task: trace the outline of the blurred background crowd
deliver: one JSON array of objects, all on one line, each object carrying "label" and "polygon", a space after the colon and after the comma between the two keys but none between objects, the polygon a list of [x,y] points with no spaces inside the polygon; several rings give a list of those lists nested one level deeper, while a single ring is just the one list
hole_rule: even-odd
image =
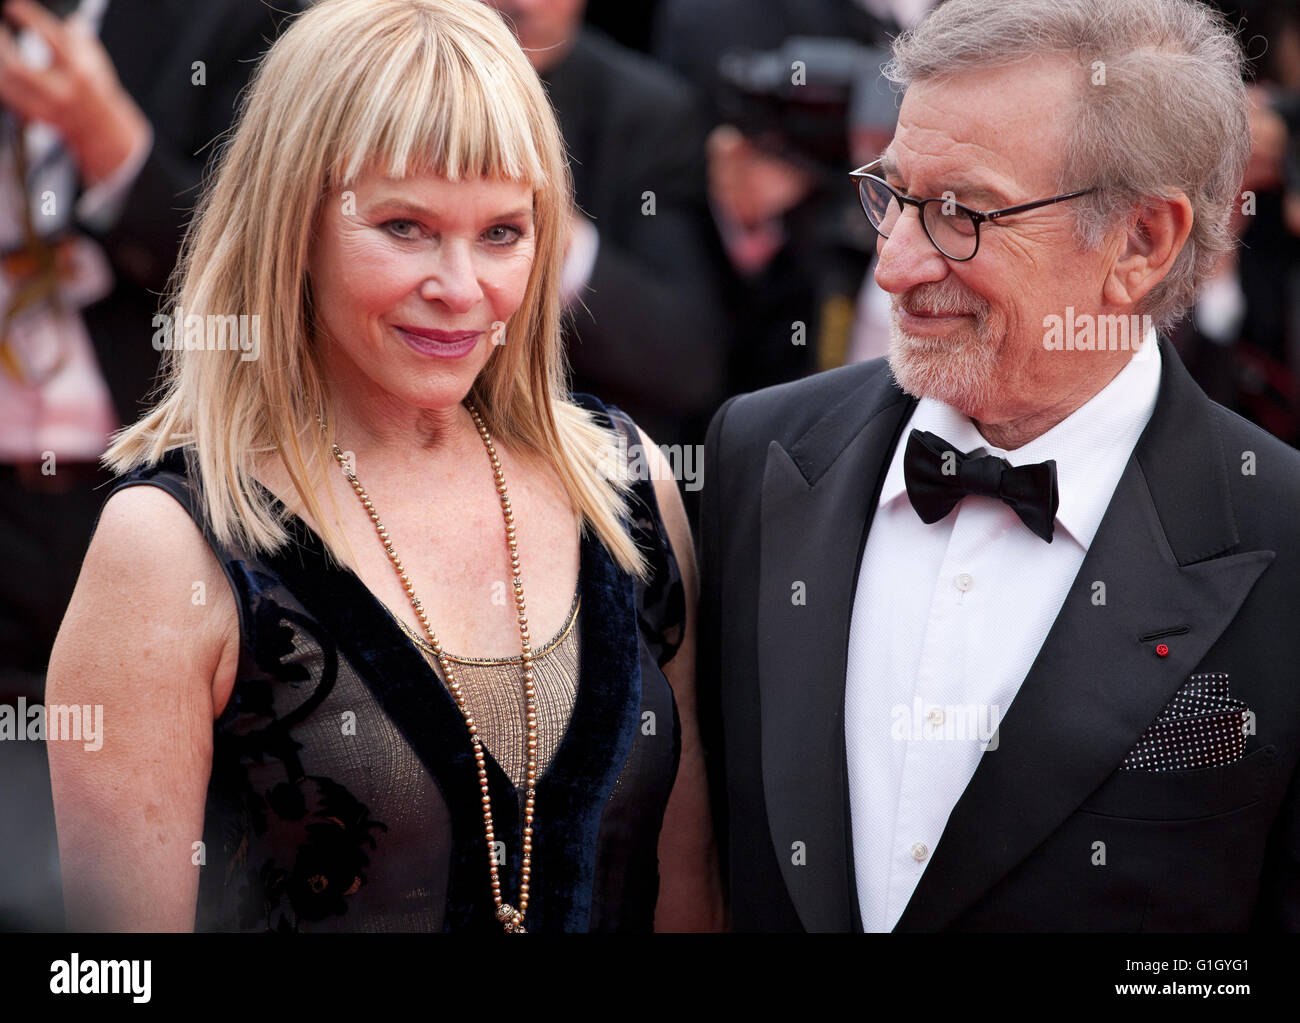
[{"label": "blurred background crowd", "polygon": [[[659,444],[700,444],[711,413],[729,395],[886,354],[889,302],[872,277],[875,240],[846,173],[878,155],[892,136],[898,99],[878,74],[891,36],[922,19],[934,0],[492,0],[513,24],[555,105],[571,157],[576,195],[562,280],[574,387],[624,407]],[[157,369],[152,320],[217,137],[228,128],[255,62],[296,6],[288,0],[118,0],[8,0],[0,40],[0,704],[41,701],[48,654],[75,581],[108,476],[95,464],[112,429],[139,418]],[[1251,62],[1254,150],[1237,225],[1243,245],[1204,288],[1172,340],[1208,394],[1293,445],[1300,438],[1300,0],[1217,3],[1237,25]],[[43,744],[5,740],[0,751],[0,930],[61,926],[57,857]]]}]

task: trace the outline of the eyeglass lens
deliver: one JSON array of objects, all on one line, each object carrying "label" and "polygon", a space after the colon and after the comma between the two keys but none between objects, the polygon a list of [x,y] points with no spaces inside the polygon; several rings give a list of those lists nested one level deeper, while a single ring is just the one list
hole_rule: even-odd
[{"label": "eyeglass lens", "polygon": [[[923,223],[931,240],[942,253],[954,259],[968,259],[975,253],[977,237],[975,223],[963,209],[953,203],[941,200],[926,201],[922,208]],[[889,236],[902,213],[902,206],[890,190],[871,178],[862,178],[859,183],[859,194],[864,211],[875,228],[885,237]]]}]

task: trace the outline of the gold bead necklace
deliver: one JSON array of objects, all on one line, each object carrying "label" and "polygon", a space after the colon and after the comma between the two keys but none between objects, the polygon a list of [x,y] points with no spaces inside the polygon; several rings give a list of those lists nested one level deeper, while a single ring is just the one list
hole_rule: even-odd
[{"label": "gold bead necklace", "polygon": [[485,423],[473,402],[467,399],[465,403],[488,453],[503,513],[522,648],[522,669],[526,708],[527,739],[526,793],[523,831],[520,888],[517,909],[502,899],[501,886],[494,850],[495,834],[484,748],[451,662],[432,629],[407,573],[368,495],[337,444],[333,444],[333,454],[376,528],[388,556],[437,657],[448,686],[468,728],[479,779],[493,900],[496,907],[496,917],[507,933],[525,933],[524,920],[529,900],[538,743],[536,693],[534,682],[533,659],[523,587],[521,579],[514,519],[501,465]]}]

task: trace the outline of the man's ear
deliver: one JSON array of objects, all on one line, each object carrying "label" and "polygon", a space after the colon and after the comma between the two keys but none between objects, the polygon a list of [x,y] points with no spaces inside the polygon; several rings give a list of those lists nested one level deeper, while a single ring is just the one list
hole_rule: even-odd
[{"label": "man's ear", "polygon": [[1191,203],[1183,192],[1177,190],[1170,197],[1148,199],[1130,213],[1118,256],[1103,284],[1103,297],[1112,306],[1131,307],[1137,303],[1168,275],[1189,236],[1193,220]]}]

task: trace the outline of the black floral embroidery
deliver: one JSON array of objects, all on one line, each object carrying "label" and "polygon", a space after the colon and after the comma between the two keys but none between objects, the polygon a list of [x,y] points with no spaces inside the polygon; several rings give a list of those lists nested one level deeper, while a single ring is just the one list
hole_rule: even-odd
[{"label": "black floral embroidery", "polygon": [[[244,873],[244,880],[239,893],[239,926],[245,930],[263,926],[268,930],[284,930],[287,926],[275,926],[271,922],[274,911],[282,899],[287,872],[272,859],[268,859],[259,870],[248,869]],[[288,930],[296,930],[282,913],[279,925],[287,925]]]},{"label": "black floral embroidery", "polygon": [[[242,878],[237,900],[240,927],[297,931],[302,924],[346,913],[347,899],[365,883],[368,851],[376,848],[375,832],[387,832],[385,823],[371,819],[369,808],[331,778],[304,773],[300,755],[303,747],[290,730],[308,719],[329,695],[337,681],[339,660],[336,645],[313,618],[281,604],[257,586],[269,589],[276,582],[261,573],[248,572],[255,641],[251,659],[260,673],[238,679],[231,707],[223,717],[235,727],[217,731],[209,811],[218,797],[223,805],[211,817],[229,822],[222,839],[227,884],[238,874]],[[287,828],[297,830],[294,862],[289,866],[272,857],[256,865],[247,864],[250,841]],[[312,640],[320,654],[320,673],[301,704],[276,713],[277,692],[283,705],[285,683],[296,689],[312,681],[311,673],[299,659],[302,639]],[[263,793],[253,789],[247,766],[275,761],[284,765],[284,779]],[[274,843],[284,849],[283,838]]]},{"label": "black floral embroidery", "polygon": [[288,782],[281,782],[267,793],[267,802],[272,810],[283,820],[297,821],[303,818],[307,811],[305,798],[299,786]]},{"label": "black floral embroidery", "polygon": [[[370,859],[367,851],[378,848],[374,832],[387,832],[386,825],[370,818],[369,809],[340,785],[325,777],[311,776],[304,780],[311,789],[316,807],[305,829],[291,869],[287,869],[274,858],[269,858],[257,869],[246,869],[239,899],[240,927],[249,928],[262,923],[269,930],[298,930],[301,922],[313,922],[347,912],[346,898],[356,893],[365,882]],[[306,802],[306,796],[299,790],[298,801]],[[282,792],[276,799],[289,798]]]},{"label": "black floral embroidery", "polygon": [[288,898],[300,919],[317,920],[346,912],[345,897],[355,893],[365,881],[364,869],[371,862],[363,847],[377,848],[372,830],[387,831],[385,824],[370,819],[367,807],[355,800],[345,789],[326,778],[314,778],[322,799],[315,815],[318,819],[307,827],[308,839],[301,847],[288,881]]}]

